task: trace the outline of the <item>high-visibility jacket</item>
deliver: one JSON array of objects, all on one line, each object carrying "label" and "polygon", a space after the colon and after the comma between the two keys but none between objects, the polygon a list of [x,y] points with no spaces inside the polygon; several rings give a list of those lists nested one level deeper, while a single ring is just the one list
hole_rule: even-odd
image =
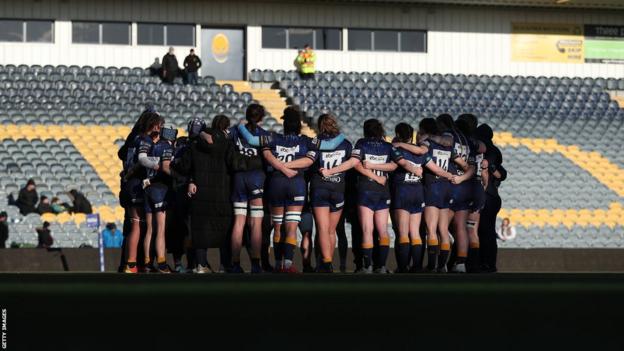
[{"label": "high-visibility jacket", "polygon": [[298,55],[296,61],[299,67],[300,72],[306,74],[315,73],[315,64],[316,56],[314,52],[310,50],[311,51],[304,51]]}]

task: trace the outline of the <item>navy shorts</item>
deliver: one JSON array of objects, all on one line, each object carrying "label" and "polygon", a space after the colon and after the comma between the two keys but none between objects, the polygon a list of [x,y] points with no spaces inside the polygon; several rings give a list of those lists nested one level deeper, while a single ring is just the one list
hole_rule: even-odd
[{"label": "navy shorts", "polygon": [[394,184],[392,191],[392,209],[397,209],[404,210],[412,214],[421,213],[425,206],[424,192],[422,184],[418,183],[419,184]]},{"label": "navy shorts", "polygon": [[162,212],[167,210],[168,198],[168,188],[165,184],[156,183],[158,184],[153,184],[146,188],[144,192],[145,196],[144,207],[146,213],[151,213]]},{"label": "navy shorts", "polygon": [[301,215],[301,220],[298,225],[299,231],[303,234],[307,232],[308,233],[312,234],[313,226],[313,216],[311,212],[303,212]]},{"label": "navy shorts", "polygon": [[485,202],[485,191],[480,181],[475,179],[471,183],[471,187],[473,196],[473,200],[469,210],[472,212],[480,212],[484,208]]},{"label": "navy shorts", "polygon": [[451,185],[451,194],[453,201],[451,205],[450,204],[450,209],[456,212],[461,211],[469,210],[471,208],[473,201],[473,188],[472,181],[466,181],[456,185]]},{"label": "navy shorts", "polygon": [[451,191],[451,184],[447,181],[437,181],[429,184],[425,186],[424,192],[425,196],[425,205],[428,207],[436,207],[439,209],[447,209],[453,202]]},{"label": "navy shorts", "polygon": [[344,192],[336,191],[330,189],[324,188],[318,188],[312,187],[310,194],[310,201],[312,207],[329,207],[330,212],[336,212],[342,210],[344,206]]},{"label": "navy shorts", "polygon": [[234,202],[245,202],[263,197],[264,190],[265,176],[264,172],[260,170],[253,170],[255,171],[241,172],[234,173],[232,200]]},{"label": "navy shorts", "polygon": [[282,176],[272,176],[269,182],[268,197],[270,206],[274,207],[303,206],[306,199],[307,188],[305,180],[301,175],[290,179]]},{"label": "navy shorts", "polygon": [[128,203],[128,207],[138,208],[142,208],[144,203],[144,191],[142,186],[142,182],[140,179],[132,178],[125,182],[123,192],[125,193],[124,198],[124,202]]},{"label": "navy shorts", "polygon": [[358,190],[358,205],[361,206],[366,207],[374,211],[388,209],[390,204],[390,197],[388,191],[381,191],[383,192],[368,190]]}]

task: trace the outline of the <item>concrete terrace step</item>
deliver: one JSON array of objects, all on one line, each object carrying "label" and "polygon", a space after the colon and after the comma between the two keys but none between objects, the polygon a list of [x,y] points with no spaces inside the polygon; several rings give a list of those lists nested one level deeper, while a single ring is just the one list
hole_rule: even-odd
[{"label": "concrete terrace step", "polygon": [[[272,116],[277,119],[278,123],[282,123],[281,117],[284,109],[288,106],[285,98],[281,97],[279,89],[260,88],[252,87],[250,83],[246,81],[231,81],[224,80],[216,82],[221,85],[230,84],[238,93],[245,92],[250,93],[254,99],[260,102],[270,114]],[[304,122],[303,123],[302,133],[312,137],[317,134]]]}]

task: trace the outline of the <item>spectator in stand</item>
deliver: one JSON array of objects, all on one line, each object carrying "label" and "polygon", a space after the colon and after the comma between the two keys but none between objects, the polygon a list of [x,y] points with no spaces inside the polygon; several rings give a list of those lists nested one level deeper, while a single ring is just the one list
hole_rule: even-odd
[{"label": "spectator in stand", "polygon": [[172,84],[179,73],[179,68],[177,59],[174,53],[174,48],[170,46],[168,53],[163,56],[162,63],[162,76],[163,82],[168,84]]},{"label": "spectator in stand", "polygon": [[513,240],[516,236],[516,230],[514,226],[510,224],[510,219],[508,218],[504,218],[502,222],[500,230],[498,234],[499,239],[503,240],[504,241]]},{"label": "spectator in stand", "polygon": [[153,63],[148,68],[148,69],[150,72],[150,76],[161,76],[162,66],[158,57],[156,57]]},{"label": "spectator in stand", "polygon": [[43,195],[40,198],[39,203],[37,207],[37,211],[39,214],[50,213],[55,213],[50,203],[50,201],[47,196]]},{"label": "spectator in stand", "polygon": [[68,194],[72,201],[73,205],[69,210],[73,213],[78,213],[91,214],[93,213],[91,204],[83,194],[73,188]]},{"label": "spectator in stand", "polygon": [[123,236],[120,230],[116,227],[115,223],[108,223],[102,233],[103,239],[104,248],[121,248],[123,239]]},{"label": "spectator in stand", "polygon": [[67,208],[61,204],[59,198],[57,197],[53,197],[51,201],[51,205],[52,211],[56,214],[58,214],[67,211]]},{"label": "spectator in stand", "polygon": [[198,70],[202,65],[200,58],[195,54],[194,49],[191,49],[189,55],[185,59],[183,64],[187,75],[187,83],[193,85],[197,85],[198,81]]},{"label": "spectator in stand", "polygon": [[36,229],[38,236],[38,243],[37,248],[50,248],[53,244],[53,237],[51,236],[51,232],[49,228],[50,227],[50,223],[46,221],[41,228],[36,228]]},{"label": "spectator in stand", "polygon": [[304,79],[310,79],[314,78],[315,71],[315,67],[316,55],[311,48],[309,44],[304,45],[304,50],[300,51],[297,57],[295,62],[301,78]]},{"label": "spectator in stand", "polygon": [[9,228],[7,222],[7,214],[5,211],[1,211],[3,212],[0,212],[0,248],[6,248],[6,241],[8,240],[9,236]]},{"label": "spectator in stand", "polygon": [[36,207],[38,196],[36,189],[36,185],[33,179],[29,179],[26,186],[20,190],[16,204],[19,208],[22,215],[26,215],[30,213],[36,213],[37,211]]}]

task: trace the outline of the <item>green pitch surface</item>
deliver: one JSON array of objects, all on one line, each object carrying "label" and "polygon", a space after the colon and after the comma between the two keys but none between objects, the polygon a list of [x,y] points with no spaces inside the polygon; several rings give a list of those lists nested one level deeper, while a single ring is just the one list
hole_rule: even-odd
[{"label": "green pitch surface", "polygon": [[[435,350],[456,349],[541,349],[547,346],[577,349],[600,345],[604,349],[622,349],[624,339],[621,335],[624,307],[624,274],[508,274],[476,275],[303,275],[139,275],[66,273],[62,274],[0,274],[0,306],[7,309],[8,349],[41,349],[42,343],[52,350],[128,349],[129,345],[140,345],[144,348],[177,350],[190,343],[203,343],[205,350],[270,349],[274,350],[341,349],[415,350],[426,345],[435,346]],[[120,349],[121,338],[130,338]]]}]

